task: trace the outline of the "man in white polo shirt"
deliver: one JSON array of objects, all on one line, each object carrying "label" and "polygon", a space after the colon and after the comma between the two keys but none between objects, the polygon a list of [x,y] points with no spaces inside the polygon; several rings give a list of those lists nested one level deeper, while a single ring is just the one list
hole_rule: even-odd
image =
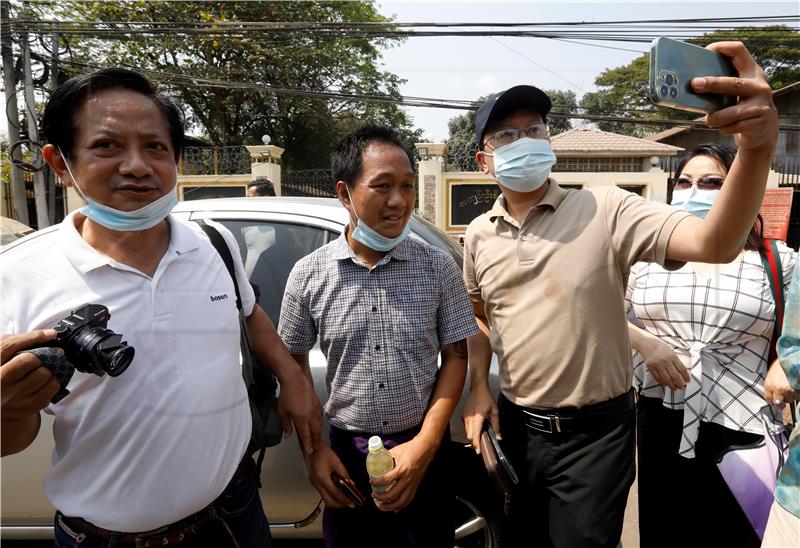
[{"label": "man in white polo shirt", "polygon": [[[124,69],[106,69],[68,81],[50,97],[41,125],[49,144],[44,149],[45,160],[64,183],[75,188],[87,205],[66,218],[57,230],[36,234],[0,253],[2,280],[2,333],[17,333],[2,340],[2,455],[23,451],[38,434],[41,410],[55,416],[53,464],[44,479],[47,495],[56,508],[56,546],[103,546],[200,545],[257,547],[270,545],[268,525],[258,495],[258,471],[247,449],[252,423],[239,360],[239,328],[234,287],[226,266],[199,228],[168,216],[176,201],[176,167],[183,139],[183,121],[177,107],[140,74]],[[71,393],[56,403],[50,403],[60,385],[34,354],[19,351],[48,344],[56,333],[48,328],[88,302],[106,306],[110,312],[109,329],[120,334],[136,351],[131,366],[116,378],[76,372],[67,386]],[[276,374],[282,386],[279,408],[286,436],[296,427],[303,447],[310,452],[319,444],[321,407],[312,387],[281,342],[265,313],[255,303],[232,234],[218,226],[232,251],[245,314],[257,357]]]}]

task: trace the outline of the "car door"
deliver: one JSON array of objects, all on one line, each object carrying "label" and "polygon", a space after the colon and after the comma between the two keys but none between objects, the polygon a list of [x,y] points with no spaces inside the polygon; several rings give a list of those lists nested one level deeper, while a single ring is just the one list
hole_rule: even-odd
[{"label": "car door", "polygon": [[[280,314],[280,307],[288,275],[297,261],[338,236],[341,226],[312,217],[250,212],[240,213],[227,211],[192,215],[193,219],[198,217],[211,218],[226,227],[236,238],[245,268],[256,293],[258,303],[277,327]],[[295,436],[267,450],[261,472],[262,487],[260,492],[263,504],[275,536],[318,536],[322,520],[315,520],[308,528],[297,530],[296,525],[311,520],[317,510],[320,497],[307,479],[302,456]],[[318,345],[308,354],[316,392],[324,404],[328,394],[325,384],[325,360]]]}]

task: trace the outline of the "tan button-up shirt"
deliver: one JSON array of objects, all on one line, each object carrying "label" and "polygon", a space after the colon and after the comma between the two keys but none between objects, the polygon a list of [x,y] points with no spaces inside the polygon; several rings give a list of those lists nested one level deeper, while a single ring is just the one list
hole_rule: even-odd
[{"label": "tan button-up shirt", "polygon": [[491,344],[500,361],[501,391],[511,401],[522,406],[546,408],[573,406],[579,407],[608,400],[629,390],[632,382],[632,361],[624,302],[625,288],[630,267],[639,260],[665,264],[667,243],[676,225],[690,214],[661,203],[650,201],[615,187],[587,190],[563,190],[550,178],[548,190],[539,204],[532,208],[521,225],[506,211],[504,196],[500,196],[490,211],[473,220],[465,234],[464,274],[467,288],[473,301],[483,300],[491,331]]}]

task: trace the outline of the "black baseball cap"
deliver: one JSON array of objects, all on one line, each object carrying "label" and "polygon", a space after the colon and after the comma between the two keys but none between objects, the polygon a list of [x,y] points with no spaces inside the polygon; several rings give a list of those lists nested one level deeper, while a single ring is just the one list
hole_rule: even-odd
[{"label": "black baseball cap", "polygon": [[538,88],[530,85],[518,85],[491,96],[477,111],[475,125],[479,149],[483,149],[483,138],[486,126],[495,120],[502,119],[516,110],[523,108],[528,108],[540,114],[544,120],[551,109],[551,102],[547,94]]}]

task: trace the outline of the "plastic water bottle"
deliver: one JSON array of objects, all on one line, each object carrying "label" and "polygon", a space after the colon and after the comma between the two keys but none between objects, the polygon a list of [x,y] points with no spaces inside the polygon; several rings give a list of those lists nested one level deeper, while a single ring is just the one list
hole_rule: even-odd
[{"label": "plastic water bottle", "polygon": [[[369,451],[366,460],[366,467],[370,478],[377,478],[391,471],[394,467],[394,460],[390,452],[384,448],[382,440],[379,436],[372,436],[368,442]],[[395,483],[383,487],[372,486],[373,493],[384,493],[389,491]]]}]

